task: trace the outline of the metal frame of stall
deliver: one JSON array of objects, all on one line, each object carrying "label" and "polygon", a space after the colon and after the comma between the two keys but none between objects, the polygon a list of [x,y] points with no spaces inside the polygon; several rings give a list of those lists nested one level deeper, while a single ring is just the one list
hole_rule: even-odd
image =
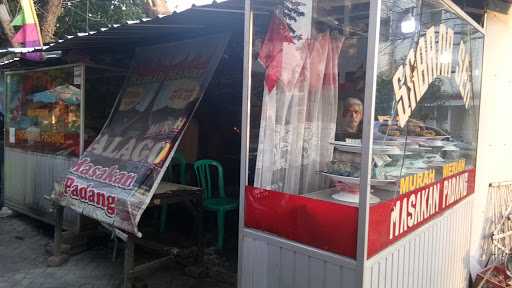
[{"label": "metal frame of stall", "polygon": [[[39,207],[38,209],[29,206],[15,201],[11,201],[9,196],[12,192],[9,192],[5,181],[3,181],[4,188],[3,195],[5,202],[5,206],[26,215],[51,224],[55,224],[55,218],[53,215],[53,206],[50,200],[51,193],[53,189],[53,183],[59,179],[71,166],[78,158],[78,156],[61,156],[28,151],[24,151],[24,157],[36,157],[38,154],[48,162],[45,167],[51,170],[56,168],[58,170],[53,175],[54,177],[46,182],[47,185],[39,183],[32,183],[34,188],[37,185],[44,185],[43,189],[48,189],[47,194],[43,195],[35,195],[35,188],[31,191],[19,191],[13,192],[27,194],[31,193],[38,197],[36,200],[40,203],[45,203],[43,208]],[[71,68],[75,68],[74,74],[80,70],[80,91],[81,95],[80,100],[80,124],[79,155],[83,154],[85,142],[86,84],[86,73],[88,67],[93,68],[102,69],[106,71],[123,71],[116,68],[100,65],[77,62],[75,63],[44,67],[40,67],[32,69],[28,68],[20,69],[11,69],[5,71],[3,80],[5,84],[8,75],[32,72],[45,71],[54,69]],[[79,214],[66,210],[64,214],[64,226],[75,232],[79,231],[83,225],[83,219]],[[3,152],[4,154],[4,159],[8,159],[9,154],[12,150],[18,148],[5,147]],[[4,166],[2,177],[3,178],[10,164],[5,161]],[[12,187],[17,187],[17,183],[22,180],[18,179],[13,181]],[[1,96],[4,98],[4,103],[7,103],[6,94]],[[5,143],[10,139],[5,138]],[[4,138],[8,137],[6,132]],[[56,163],[57,159],[60,163]],[[34,175],[38,174],[34,171]]]},{"label": "metal frame of stall", "polygon": [[[47,67],[31,69],[19,69],[8,70],[4,72],[4,82],[5,84],[8,76],[14,74],[19,74],[31,72],[45,71],[55,69],[78,67],[80,70],[80,89],[81,93],[80,106],[80,145],[79,150],[81,155],[84,148],[85,90],[85,64],[81,63],[69,64]],[[38,202],[46,202],[47,210],[35,209],[26,205],[10,200],[9,194],[13,192],[8,192],[9,188],[4,180],[5,192],[4,190],[5,205],[10,208],[21,213],[25,214],[48,223],[53,223],[54,218],[51,212],[52,206],[49,199],[53,186],[48,187],[48,195],[40,195]],[[55,162],[56,159],[60,160],[61,164],[56,166],[64,172],[79,158],[70,156],[57,156],[55,155],[24,151],[24,154],[34,156],[40,154],[51,162]],[[66,226],[72,227],[75,231],[80,225],[79,215],[66,213],[65,220]],[[4,159],[8,159],[12,149],[17,149],[15,148],[4,147]],[[34,191],[17,191],[13,193],[30,193],[34,194]],[[3,174],[9,167],[9,163],[5,162],[5,168]],[[33,183],[33,185],[41,185],[41,183]],[[57,179],[51,179],[52,183]],[[5,92],[4,98],[8,95]],[[6,132],[4,137],[8,137]],[[7,142],[8,138],[3,140]],[[13,180],[15,184],[18,181]],[[4,103],[7,103],[7,98]]]},{"label": "metal frame of stall", "polygon": [[[389,287],[435,287],[421,282],[427,279],[416,279],[415,285],[411,286],[401,280],[397,275],[409,272],[407,265],[416,265],[404,260],[406,254],[418,248],[429,234],[451,232],[450,227],[454,228],[454,221],[460,224],[471,217],[472,196],[468,197],[455,207],[374,256],[368,259],[369,198],[373,136],[377,75],[377,64],[379,49],[379,38],[382,0],[370,1],[368,43],[364,103],[364,110],[371,113],[364,113],[363,124],[360,192],[358,215],[358,226],[357,241],[357,257],[353,259],[328,252],[261,231],[245,227],[244,219],[245,188],[248,182],[248,165],[251,85],[253,18],[255,13],[252,9],[250,0],[245,0],[245,24],[244,73],[242,119],[240,198],[238,261],[238,288],[258,287],[262,283],[269,283],[273,287],[278,287],[278,283],[273,283],[269,271],[279,272],[278,263],[270,263],[264,254],[281,253],[281,263],[296,264],[301,261],[300,265],[306,265],[310,270],[316,268],[324,278],[318,287]],[[463,254],[469,251],[470,221],[466,221],[466,226],[456,231],[461,237],[453,240],[463,243],[453,243],[445,250],[456,249]],[[462,19],[466,21],[485,36],[485,30],[455,4],[449,0],[439,0]],[[436,257],[445,257],[440,264],[449,269],[451,264],[460,259],[443,255],[432,255]],[[400,245],[408,241],[413,243],[407,247]],[[426,262],[419,269],[427,270]],[[428,255],[413,254],[427,259]]]}]

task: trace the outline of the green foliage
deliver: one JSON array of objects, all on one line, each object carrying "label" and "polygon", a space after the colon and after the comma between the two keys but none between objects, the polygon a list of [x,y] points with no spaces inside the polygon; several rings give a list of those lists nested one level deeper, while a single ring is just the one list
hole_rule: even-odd
[{"label": "green foliage", "polygon": [[136,20],[145,17],[144,10],[144,0],[65,0],[64,8],[62,13],[57,22],[56,33],[57,38],[62,39],[66,35],[72,35],[79,32],[96,31],[103,27],[114,24],[120,24],[128,20]]}]

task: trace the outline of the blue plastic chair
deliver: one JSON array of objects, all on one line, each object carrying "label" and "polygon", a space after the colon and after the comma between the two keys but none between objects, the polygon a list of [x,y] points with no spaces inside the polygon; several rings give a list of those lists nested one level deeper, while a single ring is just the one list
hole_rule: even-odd
[{"label": "blue plastic chair", "polygon": [[[225,215],[227,211],[238,209],[238,201],[234,199],[228,198],[225,196],[224,185],[224,175],[222,166],[218,161],[204,159],[206,160],[199,160],[194,163],[194,169],[199,186],[203,189],[203,207],[207,210],[217,212],[217,227],[218,231],[216,248],[221,249],[223,248],[224,238],[224,231]],[[213,174],[216,169],[217,175],[217,182],[215,186]],[[218,191],[218,195],[214,195],[214,191]]]}]

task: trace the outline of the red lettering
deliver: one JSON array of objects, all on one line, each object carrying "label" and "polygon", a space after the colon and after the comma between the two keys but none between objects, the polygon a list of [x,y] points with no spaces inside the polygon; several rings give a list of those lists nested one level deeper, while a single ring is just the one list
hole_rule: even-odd
[{"label": "red lettering", "polygon": [[114,216],[116,212],[116,200],[117,200],[115,196],[108,196],[107,199],[106,211],[107,215]]},{"label": "red lettering", "polygon": [[69,191],[75,182],[75,178],[68,176],[65,181],[64,186],[64,195],[68,195],[69,193]]},{"label": "red lettering", "polygon": [[124,177],[122,184],[120,185],[127,188],[127,189],[131,189],[133,186],[136,179],[136,174],[131,173]]},{"label": "red lettering", "polygon": [[84,186],[83,186],[78,189],[79,191],[79,199],[83,201],[86,201],[87,199],[87,193],[88,187]]},{"label": "red lettering", "polygon": [[109,168],[107,173],[102,179],[101,178],[102,182],[110,183],[114,183],[114,178],[119,172],[119,170],[117,170],[118,165],[116,165]]},{"label": "red lettering", "polygon": [[80,171],[84,165],[88,164],[91,161],[87,157],[76,162],[75,164],[71,170],[73,173],[80,174]]}]

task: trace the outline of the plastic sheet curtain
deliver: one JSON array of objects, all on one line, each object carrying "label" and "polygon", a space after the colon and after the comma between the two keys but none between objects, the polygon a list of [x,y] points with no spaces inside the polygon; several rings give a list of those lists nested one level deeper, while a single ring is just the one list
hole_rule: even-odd
[{"label": "plastic sheet curtain", "polygon": [[257,187],[297,194],[313,191],[321,187],[324,180],[319,173],[332,158],[333,149],[329,142],[334,140],[338,102],[338,58],[343,42],[343,37],[329,31],[312,31],[309,36],[301,40],[293,37],[282,17],[275,15],[272,19],[259,54],[258,60],[266,69],[256,168],[254,185]]}]

